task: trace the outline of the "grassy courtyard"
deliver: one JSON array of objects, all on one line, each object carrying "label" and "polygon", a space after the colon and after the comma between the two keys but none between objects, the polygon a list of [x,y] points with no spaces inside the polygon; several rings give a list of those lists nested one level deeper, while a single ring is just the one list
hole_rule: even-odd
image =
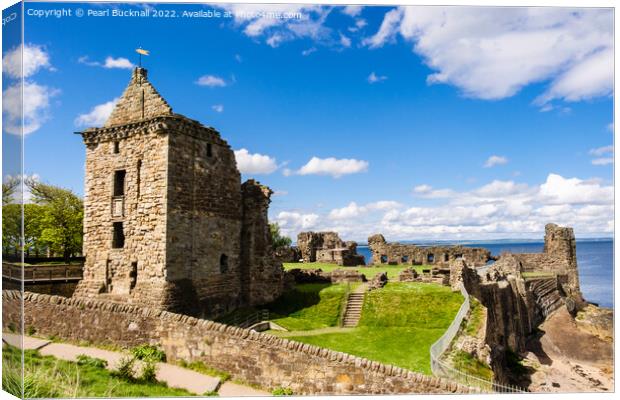
[{"label": "grassy courtyard", "polygon": [[[358,327],[351,329],[332,328],[330,333],[314,334],[304,332],[312,323],[300,323],[305,329],[298,329],[299,335],[294,332],[283,333],[273,332],[273,334],[284,336],[290,339],[355,355],[420,372],[430,375],[430,347],[443,333],[455,316],[463,300],[460,293],[453,293],[450,288],[434,284],[414,283],[389,283],[383,289],[370,292],[366,295],[362,316]],[[297,316],[307,316],[313,318],[318,314],[322,314],[320,319],[328,326],[335,326],[342,308],[334,306],[337,302],[328,296],[321,296],[322,290],[331,293],[344,293],[344,285],[326,285],[319,292],[320,301],[312,305],[309,310],[296,310]],[[305,285],[298,285],[298,290],[303,293]],[[330,298],[326,304],[322,304],[324,299]],[[305,321],[305,317],[299,319]]]},{"label": "grassy courtyard", "polygon": [[[95,363],[83,364],[61,360],[50,356],[42,356],[37,351],[27,350],[24,354],[24,393],[26,398],[71,398],[100,397],[104,398],[121,397],[139,397],[194,396],[189,392],[183,389],[171,388],[162,383],[137,380],[129,381],[116,375],[102,366]],[[21,398],[21,352],[17,348],[10,346],[4,346],[2,350],[2,361],[3,365],[2,384],[3,390]]]},{"label": "grassy courtyard", "polygon": [[425,265],[388,265],[384,264],[376,266],[367,266],[345,267],[333,264],[321,263],[316,262],[314,263],[284,263],[283,265],[285,270],[289,270],[297,268],[302,269],[320,269],[327,273],[337,269],[356,270],[364,274],[368,280],[372,279],[378,272],[387,272],[388,278],[391,280],[397,280],[399,273],[408,268],[412,268],[421,274],[423,269],[431,269],[433,266]]}]

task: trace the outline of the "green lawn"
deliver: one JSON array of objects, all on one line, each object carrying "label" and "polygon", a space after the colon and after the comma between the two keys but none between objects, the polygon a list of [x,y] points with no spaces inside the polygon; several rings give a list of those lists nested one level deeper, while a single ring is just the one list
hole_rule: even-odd
[{"label": "green lawn", "polygon": [[[80,365],[76,363],[57,359],[50,356],[42,356],[36,351],[29,350],[25,352],[24,374],[25,372],[24,386],[26,398],[49,398],[100,397],[104,398],[119,397],[140,397],[193,396],[190,392],[182,389],[170,388],[162,383],[151,383],[138,381],[130,382],[115,376],[109,371],[101,367],[90,365]],[[21,367],[21,353],[16,347],[4,346],[2,350],[3,371],[2,378],[2,386],[4,390],[21,398]]]},{"label": "green lawn", "polygon": [[399,273],[408,268],[412,268],[421,274],[423,269],[431,269],[433,266],[423,265],[390,265],[368,266],[346,267],[330,264],[314,262],[316,263],[283,263],[285,270],[289,270],[297,268],[304,269],[319,269],[319,268],[325,272],[330,272],[336,269],[356,270],[364,274],[369,281],[379,272],[387,272],[389,281],[397,281]]},{"label": "green lawn", "polygon": [[431,375],[429,348],[444,332],[452,321],[462,303],[463,299],[460,293],[453,293],[450,288],[434,284],[416,283],[389,283],[383,289],[372,291],[366,295],[362,316],[358,327],[343,333],[333,333],[311,336],[294,336],[290,339],[340,351]]}]

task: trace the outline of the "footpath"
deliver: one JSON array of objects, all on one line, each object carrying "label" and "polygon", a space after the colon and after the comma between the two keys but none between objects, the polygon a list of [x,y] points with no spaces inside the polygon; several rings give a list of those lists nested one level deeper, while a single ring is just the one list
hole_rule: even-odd
[{"label": "footpath", "polygon": [[[202,395],[207,392],[217,392],[221,397],[240,396],[271,396],[270,393],[247,386],[226,381],[221,383],[220,378],[206,375],[168,363],[157,363],[156,380],[166,382],[169,387],[181,388],[198,395]],[[81,354],[105,360],[108,364],[108,369],[115,369],[122,358],[127,355],[121,352],[111,351],[90,347],[85,347],[64,343],[55,343],[48,340],[25,336],[23,336],[23,349],[28,350],[38,350],[42,356],[50,356],[69,361],[77,361],[77,356]],[[10,345],[20,348],[22,347],[21,336],[15,334],[3,333],[3,341]]]}]

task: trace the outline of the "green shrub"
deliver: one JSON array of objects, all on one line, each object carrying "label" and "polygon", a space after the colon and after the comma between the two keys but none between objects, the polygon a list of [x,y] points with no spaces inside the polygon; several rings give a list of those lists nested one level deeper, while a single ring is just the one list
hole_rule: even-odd
[{"label": "green shrub", "polygon": [[202,394],[204,395],[201,396],[208,397],[219,397],[219,393],[216,391],[208,391]]},{"label": "green shrub", "polygon": [[291,388],[279,387],[272,391],[272,394],[275,396],[291,396],[294,394]]},{"label": "green shrub", "polygon": [[113,375],[126,381],[131,382],[135,381],[134,371],[135,357],[123,357],[119,362],[117,369],[113,371]]},{"label": "green shrub", "polygon": [[155,382],[157,381],[156,377],[157,367],[154,361],[145,361],[143,365],[140,380],[146,382]]},{"label": "green shrub", "polygon": [[83,354],[81,354],[77,356],[77,364],[83,366],[88,366],[96,368],[106,368],[108,364],[106,360],[88,356]]},{"label": "green shrub", "polygon": [[33,336],[36,332],[36,328],[33,326],[28,326],[26,330],[26,334],[29,336]]},{"label": "green shrub", "polygon": [[166,354],[162,349],[157,346],[146,344],[145,344],[132,348],[131,352],[135,358],[141,360],[145,361],[162,362],[166,362]]}]

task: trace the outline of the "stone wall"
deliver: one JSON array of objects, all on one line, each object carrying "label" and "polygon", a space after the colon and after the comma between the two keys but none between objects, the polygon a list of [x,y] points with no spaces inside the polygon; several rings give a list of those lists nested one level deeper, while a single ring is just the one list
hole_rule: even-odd
[{"label": "stone wall", "polygon": [[473,248],[461,246],[430,246],[426,247],[410,244],[388,243],[381,234],[376,234],[368,238],[369,247],[372,253],[372,259],[371,263],[375,265],[383,264],[398,265],[429,265],[448,266],[451,261],[462,259],[469,264],[476,266],[483,266],[492,258],[489,250],[482,248]]},{"label": "stone wall", "polygon": [[341,265],[344,266],[352,266],[365,265],[364,256],[357,254],[357,243],[352,241],[344,241],[340,239],[338,233],[334,232],[302,232],[298,234],[297,243],[302,258],[304,262],[317,262]]},{"label": "stone wall", "polygon": [[[146,343],[161,345],[169,361],[201,361],[216,368],[229,372],[235,377],[267,388],[288,387],[298,394],[393,394],[416,393],[468,393],[469,389],[458,384],[439,378],[427,376],[354,356],[247,330],[159,310],[129,305],[123,305],[95,299],[69,299],[26,292],[23,296],[25,313],[25,326],[35,328],[39,335],[52,335],[67,340],[84,340],[99,344],[114,344],[128,347]],[[7,322],[19,318],[21,293],[14,291],[3,291],[3,328],[8,328]]]},{"label": "stone wall", "polygon": [[[55,282],[53,283],[26,283],[24,286],[26,291],[32,292],[65,297],[71,297],[75,291],[78,282]],[[3,290],[21,290],[21,285],[18,281],[3,279],[2,282],[2,286]]]}]

